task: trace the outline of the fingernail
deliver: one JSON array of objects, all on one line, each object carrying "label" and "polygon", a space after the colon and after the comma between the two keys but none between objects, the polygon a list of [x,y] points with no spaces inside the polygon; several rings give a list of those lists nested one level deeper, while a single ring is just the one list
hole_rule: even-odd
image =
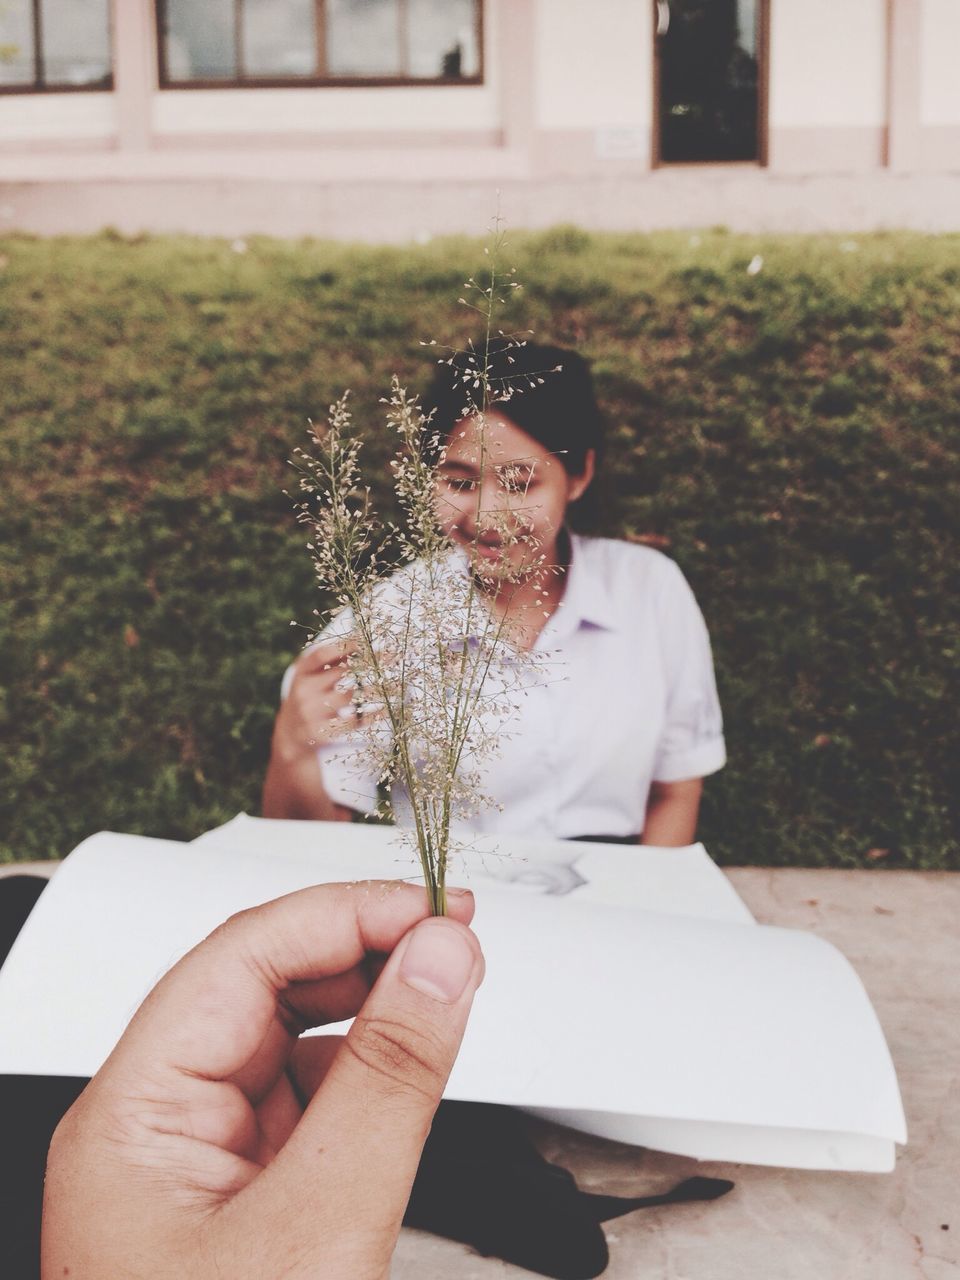
[{"label": "fingernail", "polygon": [[427,920],[417,926],[411,935],[400,964],[400,975],[406,984],[423,994],[446,1003],[454,1003],[461,997],[466,988],[474,967],[474,954],[466,939],[457,927],[440,920]]},{"label": "fingernail", "polygon": [[472,895],[472,890],[467,888],[455,887],[446,887],[446,893],[447,897],[465,898]]}]

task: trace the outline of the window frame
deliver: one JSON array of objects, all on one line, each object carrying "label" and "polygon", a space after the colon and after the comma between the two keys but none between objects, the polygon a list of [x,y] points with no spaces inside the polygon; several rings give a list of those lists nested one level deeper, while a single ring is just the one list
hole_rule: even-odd
[{"label": "window frame", "polygon": [[34,78],[32,82],[20,84],[0,84],[0,95],[24,95],[113,92],[115,87],[115,63],[113,7],[112,3],[107,3],[107,39],[110,67],[109,74],[102,81],[88,84],[60,83],[47,83],[44,72],[45,53],[43,47],[43,19],[41,9],[41,0],[31,0],[33,40],[34,44],[33,58]]},{"label": "window frame", "polygon": [[[165,39],[166,0],[154,0],[158,75],[158,87],[162,90],[263,89],[290,88],[475,87],[484,83],[485,71],[484,32],[484,0],[474,0],[474,21],[478,55],[478,72],[471,76],[442,76],[427,78],[407,75],[389,76],[348,76],[324,75],[302,76],[246,76],[242,75],[243,53],[243,29],[242,6],[245,0],[232,0],[235,60],[242,72],[234,77],[200,78],[185,80],[170,78],[167,65]],[[315,0],[318,63],[325,63],[326,43],[325,0]],[[399,0],[402,12],[408,0]]]}]

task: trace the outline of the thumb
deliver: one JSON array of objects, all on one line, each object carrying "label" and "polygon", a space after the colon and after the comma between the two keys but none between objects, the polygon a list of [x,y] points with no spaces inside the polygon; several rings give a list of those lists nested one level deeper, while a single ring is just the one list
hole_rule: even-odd
[{"label": "thumb", "polygon": [[[364,1242],[364,1258],[354,1258],[344,1274],[375,1275],[388,1267],[428,1131],[459,1049],[474,996],[483,978],[484,962],[476,937],[467,927],[448,918],[430,918],[414,927],[395,949],[337,1053],[323,1083],[288,1142],[268,1170],[274,1196],[317,1222],[351,1222],[353,1239]],[[326,1267],[330,1268],[330,1237],[318,1240]]]}]

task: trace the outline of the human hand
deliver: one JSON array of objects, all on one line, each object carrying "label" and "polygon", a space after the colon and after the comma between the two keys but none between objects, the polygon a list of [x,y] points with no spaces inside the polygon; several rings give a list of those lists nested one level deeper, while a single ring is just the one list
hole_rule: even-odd
[{"label": "human hand", "polygon": [[349,636],[325,641],[306,650],[295,663],[292,685],[278,712],[274,730],[272,752],[283,762],[293,764],[315,756],[317,747],[331,741],[341,739],[368,719],[368,715],[342,714],[355,704],[357,690],[349,672],[349,660],[357,650],[356,641]]},{"label": "human hand", "polygon": [[[311,1278],[329,1280],[379,1280],[386,1275],[425,1139],[457,1052],[484,965],[477,940],[466,926],[473,914],[472,895],[452,890],[449,919],[429,918],[424,890],[387,881],[309,888],[233,917],[177,964],[148,996],[112,1054],[62,1121],[51,1143],[45,1188],[42,1242],[43,1280],[160,1280]],[[298,1038],[303,1029],[355,1016],[348,1035]],[[388,956],[371,990],[371,976]]]}]

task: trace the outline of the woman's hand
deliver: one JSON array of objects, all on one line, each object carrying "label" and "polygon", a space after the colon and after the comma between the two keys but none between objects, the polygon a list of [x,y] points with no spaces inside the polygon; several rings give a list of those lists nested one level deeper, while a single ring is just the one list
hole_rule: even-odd
[{"label": "woman's hand", "polygon": [[[426,893],[406,884],[372,882],[311,888],[235,916],[173,968],[147,998],[113,1053],[55,1131],[44,1190],[43,1279],[110,1280],[306,1277],[330,1280],[378,1280],[386,1274],[426,1135],[454,1061],[484,965],[478,943],[466,925],[474,909],[470,894],[451,893],[451,919],[427,919]],[[358,1015],[347,1036],[297,1039],[302,1029]],[[371,990],[371,966],[382,964],[387,960]]]},{"label": "woman's hand", "polygon": [[330,799],[326,792],[317,758],[317,749],[324,744],[342,739],[367,722],[371,715],[342,714],[355,704],[357,690],[349,672],[349,659],[356,650],[356,642],[350,636],[323,642],[305,651],[295,665],[292,684],[280,707],[275,722],[269,763],[263,789],[262,812],[264,817],[333,820],[350,820],[352,811]]},{"label": "woman's hand", "polygon": [[315,755],[318,746],[344,737],[359,723],[360,717],[354,714],[342,715],[355,703],[356,687],[349,673],[349,659],[356,651],[356,642],[350,637],[323,642],[305,651],[295,663],[292,685],[278,712],[273,735],[273,751],[286,762],[293,763]]}]

